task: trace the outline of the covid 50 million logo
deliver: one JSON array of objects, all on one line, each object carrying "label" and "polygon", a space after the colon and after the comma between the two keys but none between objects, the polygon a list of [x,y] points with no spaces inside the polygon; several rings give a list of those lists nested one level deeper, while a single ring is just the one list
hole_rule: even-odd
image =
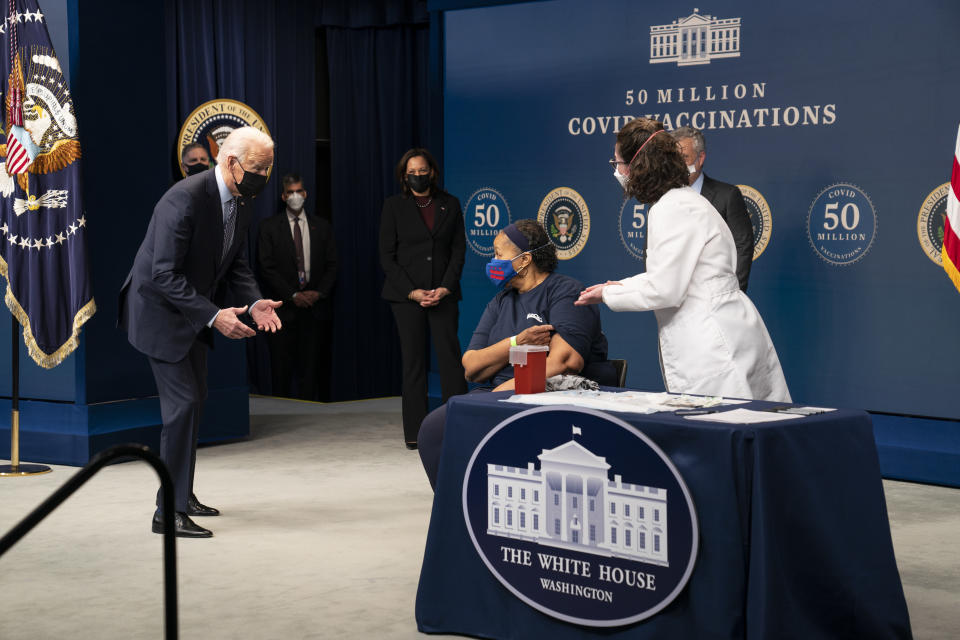
[{"label": "covid 50 million logo", "polygon": [[467,201],[465,213],[465,230],[467,243],[471,250],[481,256],[490,257],[494,255],[493,241],[497,234],[512,222],[510,213],[510,209],[506,199],[499,191],[489,187],[484,187],[474,192]]},{"label": "covid 50 million logo", "polygon": [[864,191],[855,185],[847,183],[838,183],[823,189],[814,200],[808,212],[807,228],[810,245],[819,257],[830,264],[842,266],[853,264],[861,259],[868,253],[874,242],[877,231],[877,217],[872,201]]},{"label": "covid 50 million logo", "polygon": [[691,496],[679,472],[663,451],[641,432],[618,418],[590,409],[541,407],[516,414],[493,429],[477,447],[466,469],[462,499],[467,529],[478,554],[495,577],[518,598],[543,613],[565,621],[595,627],[609,627],[633,623],[657,614],[680,594],[693,571],[698,545],[698,524]]},{"label": "covid 50 million logo", "polygon": [[647,206],[632,198],[628,198],[621,206],[619,214],[619,232],[621,243],[630,255],[640,262],[645,263],[647,240]]}]

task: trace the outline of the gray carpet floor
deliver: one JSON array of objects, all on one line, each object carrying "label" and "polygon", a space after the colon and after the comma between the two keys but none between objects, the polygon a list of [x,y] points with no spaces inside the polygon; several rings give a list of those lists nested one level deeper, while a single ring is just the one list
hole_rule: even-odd
[{"label": "gray carpet floor", "polygon": [[[211,540],[178,540],[181,638],[373,638],[400,639],[420,637],[414,619],[414,603],[432,496],[417,455],[402,446],[398,398],[323,405],[265,398],[251,398],[251,439],[199,449],[196,488],[199,499],[221,509],[223,516],[197,520],[215,531]],[[162,638],[162,582],[161,537],[150,533],[152,497],[158,483],[152,470],[142,462],[109,466],[0,560],[0,638]],[[895,549],[917,639],[957,638],[960,623],[960,490],[887,481],[885,485]],[[56,466],[54,473],[31,478],[0,478],[0,532],[5,532],[77,470]]]}]

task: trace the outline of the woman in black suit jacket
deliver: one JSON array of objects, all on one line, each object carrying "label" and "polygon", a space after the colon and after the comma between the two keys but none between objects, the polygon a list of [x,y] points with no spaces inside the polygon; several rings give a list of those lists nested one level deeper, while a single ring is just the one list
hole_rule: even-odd
[{"label": "woman in black suit jacket", "polygon": [[467,392],[457,332],[460,294],[459,282],[465,258],[464,222],[459,200],[438,188],[439,170],[433,157],[426,149],[414,148],[404,154],[396,168],[397,177],[402,186],[402,192],[386,200],[383,208],[379,244],[381,263],[386,276],[382,297],[391,303],[400,338],[403,365],[402,388],[402,410],[405,441],[408,449],[415,449],[420,425],[427,413],[427,332],[429,328],[440,371],[443,403],[451,396]]}]

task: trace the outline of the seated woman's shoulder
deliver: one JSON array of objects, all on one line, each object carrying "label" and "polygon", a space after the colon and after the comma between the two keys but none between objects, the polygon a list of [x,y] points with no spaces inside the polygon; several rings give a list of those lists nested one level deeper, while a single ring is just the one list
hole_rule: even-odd
[{"label": "seated woman's shoulder", "polygon": [[553,272],[548,280],[552,290],[563,295],[571,294],[577,296],[582,292],[585,287],[579,280],[557,272]]}]

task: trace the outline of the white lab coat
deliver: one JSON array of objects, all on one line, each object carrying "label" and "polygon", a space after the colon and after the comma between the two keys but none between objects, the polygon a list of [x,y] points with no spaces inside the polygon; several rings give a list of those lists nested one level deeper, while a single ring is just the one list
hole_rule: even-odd
[{"label": "white lab coat", "polygon": [[613,285],[603,288],[603,301],[614,311],[654,311],[658,322],[661,364],[665,385],[669,392],[687,393],[786,402],[791,399],[776,351],[760,315],[751,301],[739,288],[735,271],[737,254],[733,237],[726,223],[708,201],[688,187],[670,189],[648,212],[647,272],[621,280],[622,286]]}]

